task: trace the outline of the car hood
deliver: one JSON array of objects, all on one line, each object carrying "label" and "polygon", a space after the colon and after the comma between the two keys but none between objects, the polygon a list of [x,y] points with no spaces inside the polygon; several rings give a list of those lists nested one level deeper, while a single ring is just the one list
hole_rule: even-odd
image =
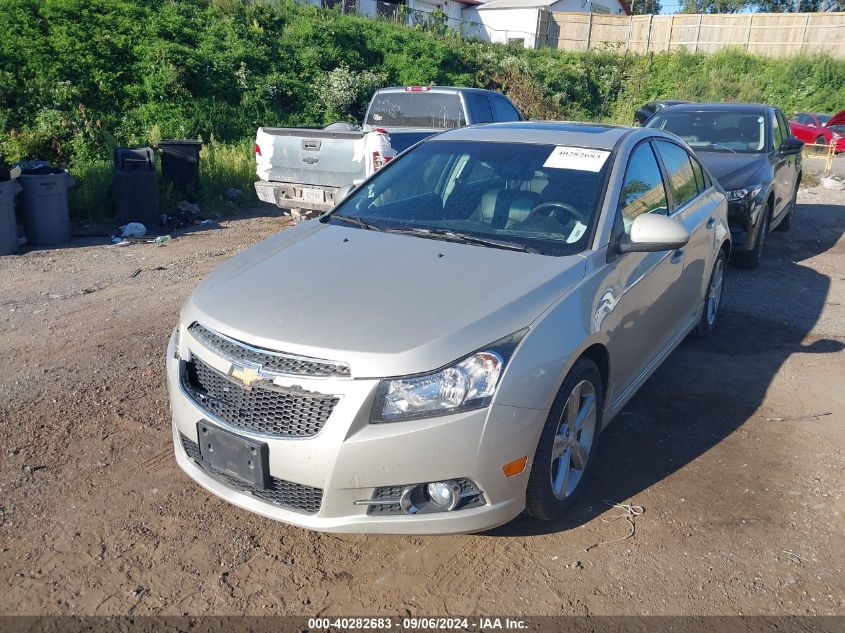
[{"label": "car hood", "polygon": [[199,323],[254,346],[350,364],[353,377],[381,377],[418,373],[436,369],[527,326],[553,302],[576,285],[585,273],[585,259],[581,256],[553,257],[338,226],[312,221],[276,235],[228,260],[205,278],[182,309],[182,324]]},{"label": "car hood", "polygon": [[842,110],[831,118],[825,125],[825,127],[829,127],[839,125],[845,125],[845,110]]},{"label": "car hood", "polygon": [[752,184],[751,180],[760,169],[768,162],[767,154],[743,154],[726,152],[698,151],[697,155],[723,188],[727,190],[736,189]]}]

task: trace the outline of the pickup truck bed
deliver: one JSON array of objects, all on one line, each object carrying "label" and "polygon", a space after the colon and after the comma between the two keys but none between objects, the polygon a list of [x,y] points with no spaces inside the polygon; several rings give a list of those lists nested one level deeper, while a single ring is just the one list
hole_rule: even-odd
[{"label": "pickup truck bed", "polygon": [[341,131],[299,128],[262,128],[258,129],[256,140],[257,173],[260,180],[256,184],[256,190],[260,199],[284,208],[299,208],[315,210],[324,210],[332,207],[334,194],[343,186],[363,180],[369,174],[368,163],[372,161],[372,155],[368,156],[368,133],[364,131]]},{"label": "pickup truck bed", "polygon": [[256,156],[258,181],[255,185],[258,198],[301,215],[301,209],[313,213],[327,211],[335,206],[336,196],[342,187],[359,184],[396,155],[420,141],[445,129],[478,123],[519,120],[522,116],[504,95],[481,89],[427,86],[384,88],[375,92],[368,109],[363,130],[329,129],[347,125],[342,123],[326,129],[290,128],[259,128],[256,137]]}]

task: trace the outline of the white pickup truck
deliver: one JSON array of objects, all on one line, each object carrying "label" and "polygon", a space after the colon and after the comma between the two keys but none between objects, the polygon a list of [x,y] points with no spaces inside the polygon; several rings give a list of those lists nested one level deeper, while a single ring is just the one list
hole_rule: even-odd
[{"label": "white pickup truck", "polygon": [[523,118],[507,97],[494,91],[470,88],[427,86],[409,86],[379,89],[372,97],[362,128],[346,124],[334,124],[324,129],[294,128],[258,128],[255,147],[258,181],[255,185],[259,199],[293,211],[299,216],[329,211],[345,191],[341,190],[360,183],[399,153],[421,140],[444,130],[473,124],[519,120]]}]

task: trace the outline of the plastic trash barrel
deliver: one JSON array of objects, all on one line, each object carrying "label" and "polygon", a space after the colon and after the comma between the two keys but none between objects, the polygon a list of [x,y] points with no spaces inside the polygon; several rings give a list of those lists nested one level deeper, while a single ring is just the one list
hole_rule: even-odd
[{"label": "plastic trash barrel", "polygon": [[115,202],[116,216],[119,223],[140,222],[150,227],[159,223],[158,186],[158,178],[155,168],[155,154],[151,148],[116,148],[113,152],[114,173],[113,177],[114,189],[113,197]]},{"label": "plastic trash barrel", "polygon": [[22,218],[26,236],[31,244],[48,246],[61,244],[71,239],[71,227],[69,215],[68,190],[76,181],[64,170],[56,168],[40,168],[35,170],[29,170],[21,175],[18,180],[23,190],[22,196]]},{"label": "plastic trash barrel", "polygon": [[0,181],[0,255],[5,255],[14,253],[18,251],[18,230],[15,212],[15,196],[22,189],[16,180],[7,180],[5,181]]},{"label": "plastic trash barrel", "polygon": [[178,190],[183,191],[190,190],[199,183],[199,158],[202,142],[193,140],[161,140],[158,145],[161,151],[162,171],[162,177],[165,182],[173,183]]}]

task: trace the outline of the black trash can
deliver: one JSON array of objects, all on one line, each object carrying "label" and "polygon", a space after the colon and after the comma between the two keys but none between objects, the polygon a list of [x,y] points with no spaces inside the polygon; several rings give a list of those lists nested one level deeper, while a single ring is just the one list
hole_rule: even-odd
[{"label": "black trash can", "polygon": [[202,142],[193,140],[163,140],[158,143],[161,152],[162,172],[163,180],[168,183],[173,183],[176,188],[181,191],[188,191],[196,188],[199,182],[199,158]]},{"label": "black trash can", "polygon": [[15,196],[22,189],[17,180],[3,180],[3,176],[0,172],[0,255],[5,255],[14,253],[18,251],[18,228],[15,209]]},{"label": "black trash can", "polygon": [[26,236],[30,244],[49,246],[61,244],[71,239],[71,227],[69,211],[68,189],[76,182],[66,170],[46,166],[30,169],[24,169],[18,181],[22,188],[22,219]]},{"label": "black trash can", "polygon": [[117,148],[113,150],[114,173],[114,199],[117,219],[119,223],[140,222],[150,227],[159,224],[158,181],[155,165],[155,154],[151,148]]}]

